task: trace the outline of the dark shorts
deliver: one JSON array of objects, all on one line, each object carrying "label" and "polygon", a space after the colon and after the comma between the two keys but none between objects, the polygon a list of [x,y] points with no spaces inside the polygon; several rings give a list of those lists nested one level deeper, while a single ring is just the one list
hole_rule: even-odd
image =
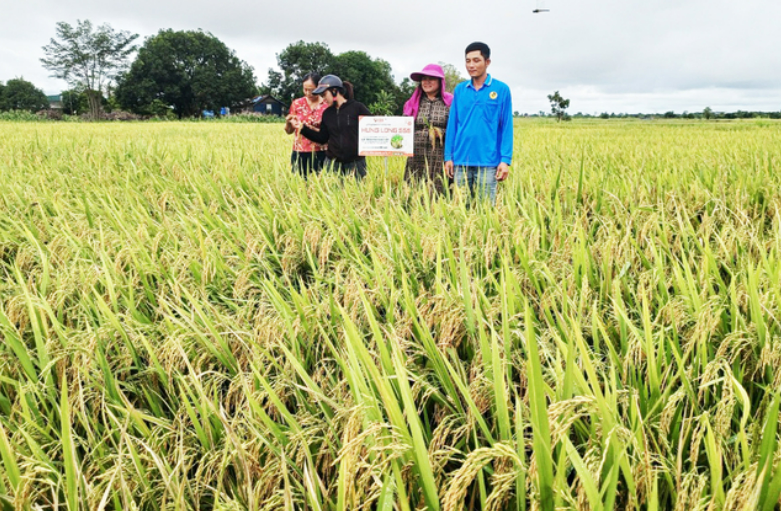
[{"label": "dark shorts", "polygon": [[299,152],[293,151],[291,155],[291,162],[292,170],[306,178],[311,174],[318,174],[322,168],[326,158],[325,151],[309,152]]}]

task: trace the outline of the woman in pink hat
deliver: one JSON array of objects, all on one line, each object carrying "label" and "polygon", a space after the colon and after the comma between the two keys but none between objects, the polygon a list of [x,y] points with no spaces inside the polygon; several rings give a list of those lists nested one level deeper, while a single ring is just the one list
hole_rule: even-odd
[{"label": "woman in pink hat", "polygon": [[429,64],[421,71],[410,74],[410,78],[419,84],[412,96],[405,104],[403,111],[404,115],[415,117],[414,148],[414,156],[407,159],[405,179],[409,182],[423,181],[439,193],[443,193],[447,183],[444,171],[444,151],[445,131],[447,126],[450,106],[454,96],[446,90],[445,76],[442,67],[436,64]]}]

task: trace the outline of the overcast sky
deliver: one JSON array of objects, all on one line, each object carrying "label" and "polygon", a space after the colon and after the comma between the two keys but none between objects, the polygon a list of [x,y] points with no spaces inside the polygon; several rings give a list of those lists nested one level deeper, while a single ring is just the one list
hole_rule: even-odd
[{"label": "overcast sky", "polygon": [[[266,81],[269,67],[276,66],[276,54],[294,41],[325,42],[334,53],[357,49],[390,62],[397,82],[430,62],[451,62],[463,70],[463,49],[468,43],[481,39],[492,48],[491,74],[511,86],[515,111],[530,113],[548,109],[546,95],[558,89],[571,103],[571,113],[697,111],[709,106],[716,111],[752,110],[781,111],[781,1],[775,0],[449,0],[337,1],[201,0],[140,0],[124,3],[99,0],[4,0],[0,25],[0,81],[22,76],[49,94],[59,93],[67,84],[49,77],[39,62],[59,20],[75,24],[79,18],[140,34],[142,40],[162,29],[203,29],[218,37],[254,68],[258,82]],[[550,8],[548,13],[532,14],[537,7]]]}]

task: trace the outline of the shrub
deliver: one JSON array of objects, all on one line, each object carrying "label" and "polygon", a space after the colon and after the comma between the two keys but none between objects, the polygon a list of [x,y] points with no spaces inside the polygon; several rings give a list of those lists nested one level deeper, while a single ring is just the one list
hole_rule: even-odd
[{"label": "shrub", "polygon": [[37,121],[42,119],[35,114],[29,111],[23,110],[10,110],[4,112],[0,111],[0,120],[7,121]]}]

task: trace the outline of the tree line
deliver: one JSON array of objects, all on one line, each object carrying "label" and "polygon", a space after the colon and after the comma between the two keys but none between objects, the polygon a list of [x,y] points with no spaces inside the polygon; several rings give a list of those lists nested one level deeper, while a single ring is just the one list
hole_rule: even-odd
[{"label": "tree line", "polygon": [[[687,111],[679,112],[669,111],[662,113],[628,113],[604,112],[597,114],[591,114],[579,112],[570,116],[575,119],[582,118],[617,119],[635,118],[640,119],[646,119],[650,118],[659,119],[726,120],[763,118],[770,119],[781,119],[781,111],[747,111],[739,110],[732,112],[717,112],[707,107],[702,112],[691,112]],[[556,115],[547,114],[546,112],[540,112],[529,117],[556,117]]]},{"label": "tree line", "polygon": [[[106,24],[95,26],[88,20],[79,20],[74,26],[62,21],[56,24],[56,34],[43,49],[42,65],[55,77],[66,81],[70,88],[62,94],[62,112],[68,114],[87,114],[93,118],[100,118],[103,112],[120,109],[144,116],[179,117],[199,116],[203,110],[219,111],[220,107],[241,108],[257,95],[270,94],[287,105],[301,93],[301,80],[306,73],[335,74],[354,84],[356,97],[378,114],[400,114],[404,102],[411,94],[416,85],[407,78],[396,84],[389,62],[360,51],[348,51],[336,55],[325,43],[297,41],[276,54],[279,70],[269,68],[267,80],[258,86],[253,68],[211,33],[200,30],[176,31],[164,28],[137,46],[138,35],[125,31],[118,31]],[[0,86],[0,111],[13,109],[35,111],[48,108],[49,103],[45,95],[31,83],[19,78]],[[445,64],[453,88],[462,79],[454,66]]]},{"label": "tree line", "polygon": [[[118,31],[106,24],[95,26],[88,20],[78,20],[75,27],[63,21],[56,24],[56,35],[43,49],[42,65],[56,77],[66,81],[70,88],[61,94],[62,113],[73,115],[85,114],[94,119],[100,118],[105,111],[124,110],[138,115],[179,118],[199,116],[203,110],[219,111],[221,107],[239,108],[249,106],[248,102],[257,95],[269,94],[287,105],[301,93],[302,78],[308,73],[335,74],[354,84],[356,99],[367,105],[377,115],[400,115],[404,103],[417,85],[407,78],[396,84],[389,62],[356,49],[336,54],[325,43],[299,41],[289,45],[276,55],[278,69],[269,69],[266,81],[258,86],[253,68],[211,33],[200,30],[178,31],[163,29],[137,46],[138,35],[125,31]],[[714,112],[709,108],[697,113],[633,114],[604,113],[594,116],[578,113],[571,116],[566,111],[571,103],[557,92],[547,97],[551,104],[551,114],[539,111],[539,116],[554,116],[560,121],[583,117],[643,117],[733,119],[758,117],[781,118],[781,112]],[[42,91],[21,77],[0,84],[0,110],[24,110],[35,112],[49,108],[49,101]],[[464,79],[454,65],[440,63],[444,68],[449,92]]]},{"label": "tree line", "polygon": [[[383,59],[374,58],[362,51],[349,51],[335,55],[324,42],[310,43],[299,41],[290,45],[277,55],[277,61],[280,71],[269,69],[267,82],[261,87],[261,93],[270,94],[288,104],[296,97],[301,95],[301,84],[306,73],[314,72],[321,75],[333,74],[354,84],[356,100],[367,105],[372,112],[378,115],[400,114],[404,103],[412,94],[416,85],[406,76],[398,85],[394,80],[390,64]],[[452,92],[456,85],[464,80],[453,64],[441,63],[445,72],[448,91]]]},{"label": "tree line", "polygon": [[9,80],[6,84],[0,83],[0,111],[17,110],[26,110],[34,112],[40,110],[45,109],[49,107],[49,102],[47,97],[44,92],[37,88],[32,83],[21,78]]}]

